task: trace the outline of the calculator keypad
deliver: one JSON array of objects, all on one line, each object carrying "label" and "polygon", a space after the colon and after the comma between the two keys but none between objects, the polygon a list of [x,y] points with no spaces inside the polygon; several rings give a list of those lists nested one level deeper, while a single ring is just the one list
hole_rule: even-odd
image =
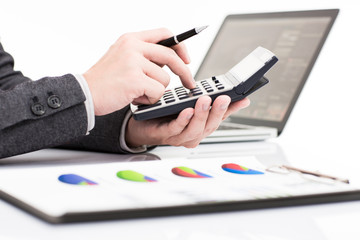
[{"label": "calculator keypad", "polygon": [[217,89],[220,90],[224,89],[224,85],[215,77],[212,77],[212,81],[213,81]]},{"label": "calculator keypad", "polygon": [[208,94],[209,93],[214,91],[214,90],[211,86],[207,81],[208,80],[203,80],[200,82]]},{"label": "calculator keypad", "polygon": [[185,88],[181,86],[182,87],[178,87],[174,89],[175,92],[177,96],[180,100],[188,98],[189,96],[186,89]]},{"label": "calculator keypad", "polygon": [[150,105],[140,105],[138,106],[138,110],[143,110],[159,106],[163,104],[167,105],[168,104],[173,103],[177,101],[184,100],[192,97],[199,96],[205,94],[212,94],[216,93],[216,91],[222,90],[225,88],[224,86],[218,78],[214,76],[214,77],[207,79],[199,81],[194,89],[189,90],[182,86],[177,87],[172,90],[170,89],[166,90],[163,96],[157,103]]},{"label": "calculator keypad", "polygon": [[166,103],[170,103],[175,101],[175,98],[173,92],[170,90],[166,90],[163,96],[164,102]]},{"label": "calculator keypad", "polygon": [[189,95],[192,96],[196,96],[204,94],[203,93],[200,89],[198,85],[197,84],[196,88],[190,90]]}]

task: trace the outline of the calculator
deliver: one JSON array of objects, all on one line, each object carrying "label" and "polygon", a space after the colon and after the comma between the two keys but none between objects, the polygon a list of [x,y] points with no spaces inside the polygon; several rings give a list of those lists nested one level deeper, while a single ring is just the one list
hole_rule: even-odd
[{"label": "calculator", "polygon": [[239,101],[267,84],[269,80],[263,76],[279,59],[270,51],[260,46],[259,46],[226,73],[222,75],[214,76],[197,82],[195,89],[187,89],[183,86],[179,86],[171,89],[167,89],[162,97],[156,103],[149,105],[139,105],[129,104],[135,120],[145,120],[172,115],[180,113],[183,109],[191,107],[194,108],[196,102],[199,97],[206,95],[211,97],[213,102],[219,95],[228,95],[231,99],[232,102]]}]

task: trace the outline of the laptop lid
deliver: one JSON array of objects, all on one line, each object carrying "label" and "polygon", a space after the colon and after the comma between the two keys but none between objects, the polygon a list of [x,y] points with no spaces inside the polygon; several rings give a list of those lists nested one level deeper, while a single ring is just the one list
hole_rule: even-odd
[{"label": "laptop lid", "polygon": [[228,118],[229,122],[257,126],[263,126],[275,128],[281,133],[308,77],[313,67],[323,45],[338,14],[339,9],[331,9],[327,10],[317,10],[286,12],[264,13],[230,15],[225,18],[216,36],[195,76],[196,81],[226,72],[259,45],[272,51],[279,59],[278,63],[265,75],[271,83],[250,96],[251,105]]}]

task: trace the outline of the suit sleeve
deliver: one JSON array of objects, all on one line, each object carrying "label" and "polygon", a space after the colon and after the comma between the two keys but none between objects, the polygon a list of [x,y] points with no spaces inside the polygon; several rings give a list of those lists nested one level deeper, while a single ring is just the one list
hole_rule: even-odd
[{"label": "suit sleeve", "polygon": [[120,110],[105,116],[97,116],[95,119],[95,127],[86,136],[88,119],[86,108],[84,103],[86,98],[78,80],[74,76],[70,74],[59,77],[46,77],[36,81],[32,81],[20,72],[13,69],[14,65],[14,60],[7,52],[6,54],[0,43],[0,158],[2,158],[50,147],[58,147],[74,149],[119,153],[132,153],[123,148],[120,143],[121,133],[121,128],[124,124],[124,119],[129,107]]},{"label": "suit sleeve", "polygon": [[73,140],[66,144],[61,146],[63,148],[103,152],[118,153],[130,153],[122,148],[120,142],[120,137],[121,129],[126,113],[130,108],[127,107],[120,110],[110,114],[103,116],[95,116],[95,127],[91,130],[89,135],[81,136]]},{"label": "suit sleeve", "polygon": [[13,59],[9,54],[5,52],[0,43],[0,152],[0,158],[6,157],[50,147],[57,146],[87,133],[87,115],[84,103],[86,99],[80,85],[73,75],[70,74],[58,77],[45,77],[36,81],[32,81],[28,78],[23,76],[22,73],[13,69],[14,63]]}]

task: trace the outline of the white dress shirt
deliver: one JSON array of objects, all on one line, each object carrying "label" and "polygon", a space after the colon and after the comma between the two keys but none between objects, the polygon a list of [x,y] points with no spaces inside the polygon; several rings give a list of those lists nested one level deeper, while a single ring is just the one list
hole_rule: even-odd
[{"label": "white dress shirt", "polygon": [[[87,134],[88,135],[90,131],[94,128],[95,124],[95,119],[94,106],[91,93],[88,85],[85,79],[82,75],[76,73],[75,77],[79,83],[83,91],[86,98],[86,100],[84,103],[86,108],[88,121]],[[147,146],[143,145],[139,147],[135,148],[131,148],[126,144],[125,137],[126,127],[128,122],[132,115],[130,110],[129,110],[126,115],[122,124],[120,132],[119,142],[122,149],[131,153],[138,153],[143,152],[147,150]]]}]

